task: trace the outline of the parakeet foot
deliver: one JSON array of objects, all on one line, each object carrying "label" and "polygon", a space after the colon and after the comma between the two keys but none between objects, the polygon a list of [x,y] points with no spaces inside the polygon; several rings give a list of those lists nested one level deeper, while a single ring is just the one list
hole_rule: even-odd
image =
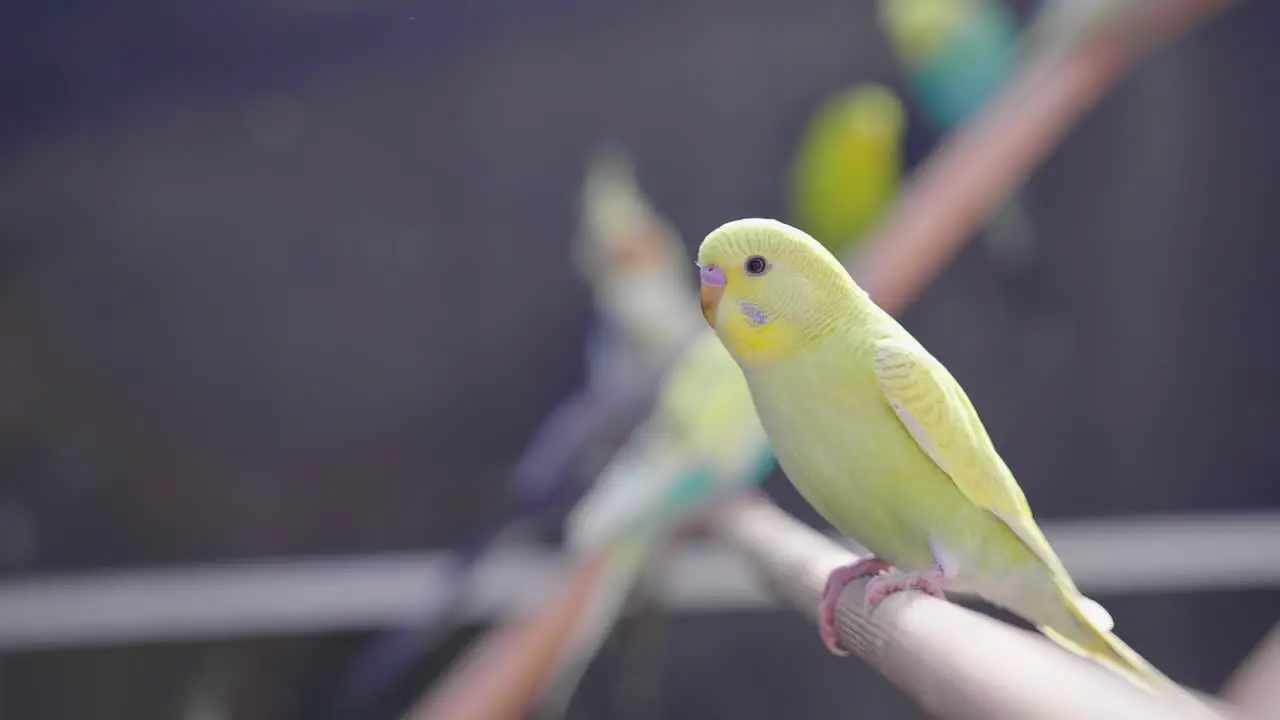
[{"label": "parakeet foot", "polygon": [[870,613],[886,596],[909,589],[917,590],[941,599],[945,599],[944,591],[947,580],[942,570],[936,567],[923,573],[897,573],[873,578],[868,584],[864,601],[864,610]]},{"label": "parakeet foot", "polygon": [[819,633],[829,652],[841,656],[849,654],[838,646],[838,638],[835,626],[837,604],[843,589],[851,582],[859,578],[876,575],[891,570],[891,564],[874,557],[866,557],[852,564],[836,568],[828,576],[822,592],[819,610]]}]

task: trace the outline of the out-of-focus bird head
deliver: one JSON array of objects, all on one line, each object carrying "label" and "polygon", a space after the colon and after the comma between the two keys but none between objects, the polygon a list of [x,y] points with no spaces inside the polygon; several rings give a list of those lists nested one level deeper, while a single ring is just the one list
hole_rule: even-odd
[{"label": "out-of-focus bird head", "polygon": [[907,65],[915,67],[926,65],[947,47],[963,28],[979,4],[971,0],[879,0],[879,11],[882,24],[886,28],[896,50]]},{"label": "out-of-focus bird head", "polygon": [[744,365],[786,357],[818,341],[835,331],[842,311],[852,300],[852,293],[861,293],[843,266],[825,247],[803,231],[778,221],[766,219],[744,219],[726,223],[709,234],[700,246],[698,260],[701,285],[700,296],[703,315],[732,355]]},{"label": "out-of-focus bird head", "polygon": [[593,286],[608,284],[619,277],[682,273],[687,256],[677,232],[652,207],[639,187],[631,161],[619,146],[608,144],[597,149],[588,164],[581,196],[581,230],[575,243],[574,257],[580,276]]},{"label": "out-of-focus bird head", "polygon": [[651,207],[640,188],[630,161],[621,147],[606,144],[597,149],[588,163],[581,199],[581,228],[573,246],[573,259],[579,275],[591,286],[596,311],[606,322],[620,330],[628,339],[659,352],[688,336],[682,318],[689,318],[692,290],[687,251],[675,229]]},{"label": "out-of-focus bird head", "polygon": [[852,133],[857,137],[869,137],[879,141],[887,140],[896,146],[900,139],[906,112],[900,99],[887,87],[877,84],[864,84],[847,90],[838,97],[837,101],[846,103],[848,108],[847,117]]}]

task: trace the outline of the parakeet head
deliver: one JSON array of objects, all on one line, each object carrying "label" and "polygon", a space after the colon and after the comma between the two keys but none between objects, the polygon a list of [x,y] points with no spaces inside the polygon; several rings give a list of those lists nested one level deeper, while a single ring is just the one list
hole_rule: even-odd
[{"label": "parakeet head", "polygon": [[869,83],[846,90],[838,99],[847,104],[847,120],[853,132],[859,136],[869,136],[877,138],[888,138],[891,143],[897,145],[905,119],[905,110],[901,101],[893,91],[882,85]]},{"label": "parakeet head", "polygon": [[744,365],[784,357],[817,342],[835,330],[835,321],[856,295],[864,295],[838,260],[822,245],[803,231],[778,221],[766,219],[745,219],[726,223],[709,234],[701,244],[698,256],[701,286],[701,304],[704,317],[733,356]]},{"label": "parakeet head", "polygon": [[582,278],[593,284],[610,284],[619,278],[657,274],[684,277],[687,259],[686,251],[675,229],[653,209],[641,190],[629,157],[618,145],[604,144],[595,151],[588,165],[581,195],[581,228],[574,246],[574,259]]},{"label": "parakeet head", "polygon": [[912,67],[924,66],[939,55],[964,27],[965,23],[981,4],[972,0],[879,0],[879,10],[882,24],[887,29],[894,46],[906,64]]},{"label": "parakeet head", "polygon": [[597,149],[589,162],[581,198],[581,228],[573,247],[573,259],[580,276],[591,286],[595,311],[605,324],[615,329],[641,353],[662,355],[679,344],[698,321],[690,314],[691,292],[687,250],[674,228],[650,205],[639,185],[627,154],[619,146],[608,144]]}]

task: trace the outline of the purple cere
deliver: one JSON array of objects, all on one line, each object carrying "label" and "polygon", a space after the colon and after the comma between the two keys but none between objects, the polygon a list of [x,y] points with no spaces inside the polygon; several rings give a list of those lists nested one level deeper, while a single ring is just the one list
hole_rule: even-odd
[{"label": "purple cere", "polygon": [[711,264],[700,268],[700,279],[703,284],[718,287],[724,287],[727,283],[727,279],[723,270],[714,264]]}]

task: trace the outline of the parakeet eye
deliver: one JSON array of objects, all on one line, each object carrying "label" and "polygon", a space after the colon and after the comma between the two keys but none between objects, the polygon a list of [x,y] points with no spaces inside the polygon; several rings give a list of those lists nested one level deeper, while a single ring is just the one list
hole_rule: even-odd
[{"label": "parakeet eye", "polygon": [[750,256],[744,263],[744,268],[747,274],[756,276],[764,274],[768,270],[769,266],[766,260],[762,256]]}]

